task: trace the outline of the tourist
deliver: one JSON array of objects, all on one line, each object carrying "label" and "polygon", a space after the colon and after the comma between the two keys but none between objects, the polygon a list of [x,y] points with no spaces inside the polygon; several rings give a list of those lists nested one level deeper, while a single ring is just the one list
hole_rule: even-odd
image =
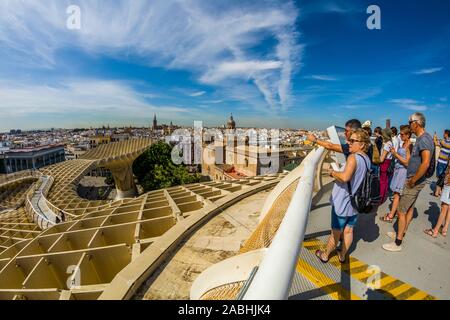
[{"label": "tourist", "polygon": [[[373,152],[373,146],[371,143],[367,152],[367,154],[372,164]],[[370,127],[366,126],[363,125],[362,129],[368,134],[369,138],[372,136],[372,131]]]},{"label": "tourist", "polygon": [[[376,151],[374,155],[375,147],[374,149],[374,144],[371,143],[367,152],[367,154],[369,158],[371,161],[371,172],[378,176],[379,173],[379,153],[376,153]],[[364,126],[363,125],[363,130],[365,130],[369,137],[369,139],[372,135],[372,131],[370,127]]]},{"label": "tourist", "polygon": [[328,262],[330,254],[335,251],[338,243],[343,235],[342,248],[338,253],[338,257],[341,263],[345,262],[348,251],[353,241],[353,229],[357,223],[358,212],[352,205],[347,183],[350,183],[353,194],[357,192],[366,175],[368,166],[370,168],[370,160],[366,153],[370,145],[370,138],[364,130],[358,129],[352,133],[349,139],[349,147],[350,155],[342,172],[331,171],[330,175],[336,180],[332,193],[331,200],[332,207],[331,216],[331,221],[332,233],[329,237],[325,251],[317,250],[315,255],[324,263]]},{"label": "tourist", "polygon": [[[444,186],[442,190],[441,201],[441,212],[439,217],[437,223],[434,228],[423,230],[426,234],[434,238],[437,238],[439,231],[442,225],[442,229],[441,233],[446,238],[450,222],[450,165],[447,165],[444,181]],[[449,162],[446,163],[449,164]]]},{"label": "tourist", "polygon": [[364,122],[364,124],[362,124],[362,127],[363,129],[367,128],[371,129],[372,123],[370,120],[366,120],[368,121]]},{"label": "tourist", "polygon": [[381,162],[380,167],[380,171],[379,175],[380,179],[380,190],[381,204],[385,202],[387,198],[388,194],[389,182],[389,176],[391,176],[393,172],[390,172],[391,163],[393,158],[391,151],[391,148],[393,148],[392,133],[390,129],[383,129],[381,134],[383,143],[381,156],[380,159]]},{"label": "tourist", "polygon": [[406,180],[407,176],[407,168],[410,158],[412,150],[412,145],[410,140],[411,136],[410,126],[406,125],[401,127],[400,131],[401,143],[396,151],[394,146],[391,148],[391,152],[395,160],[395,164],[394,173],[390,184],[390,188],[394,194],[393,197],[392,206],[390,212],[381,218],[382,221],[391,223],[395,217],[402,192],[405,185]]},{"label": "tourist", "polygon": [[413,148],[407,170],[407,180],[400,201],[397,212],[398,216],[398,229],[397,233],[389,232],[388,236],[395,239],[395,241],[382,246],[386,251],[397,252],[402,250],[401,246],[409,225],[413,217],[414,209],[416,201],[421,191],[424,187],[426,183],[426,174],[431,163],[432,155],[435,150],[433,138],[425,129],[426,123],[426,117],[421,113],[415,113],[410,116],[409,123],[412,132],[417,138]]},{"label": "tourist", "polygon": [[[435,136],[435,143],[436,147],[440,147],[440,153],[436,169],[436,174],[439,179],[444,173],[445,173],[449,159],[450,159],[450,130],[445,130],[444,135],[444,139],[440,141],[438,139],[436,135]],[[438,198],[441,194],[441,187],[436,185],[436,189],[434,195]]]},{"label": "tourist", "polygon": [[398,131],[396,127],[392,127],[391,129],[392,135],[392,140],[395,150],[397,151],[400,146],[401,146],[402,142],[401,136],[398,133]]},{"label": "tourist", "polygon": [[[328,141],[322,140],[319,139],[312,134],[307,135],[307,140],[325,148],[325,149],[336,152],[343,153],[347,159],[350,154],[349,147],[349,143],[341,144],[334,144]],[[358,119],[353,119],[346,122],[345,128],[345,134],[347,142],[353,130],[360,129],[361,127],[361,123]]]},{"label": "tourist", "polygon": [[375,144],[377,147],[380,154],[381,154],[383,144],[382,135],[382,128],[380,127],[376,127],[374,130],[374,134],[376,138],[375,140]]}]

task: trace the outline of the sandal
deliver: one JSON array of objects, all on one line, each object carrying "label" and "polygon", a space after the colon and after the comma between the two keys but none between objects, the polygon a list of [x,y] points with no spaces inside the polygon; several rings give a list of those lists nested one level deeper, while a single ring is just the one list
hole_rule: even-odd
[{"label": "sandal", "polygon": [[341,258],[340,254],[336,255],[338,256],[338,259],[341,264],[345,264],[347,261],[347,257],[344,258],[344,260],[341,260]]},{"label": "sandal", "polygon": [[321,262],[324,263],[328,263],[329,259],[329,258],[325,260],[324,260],[322,256],[323,252],[321,250],[317,250],[315,253],[316,257],[318,257]]},{"label": "sandal", "polygon": [[393,223],[394,219],[395,218],[391,218],[389,213],[384,216],[380,217],[380,220],[384,222],[391,223]]},{"label": "sandal", "polygon": [[445,230],[445,232],[442,228],[441,233],[441,235],[445,237],[447,236],[447,234],[448,230]]},{"label": "sandal", "polygon": [[435,235],[433,230],[431,229],[425,229],[424,232],[426,234],[429,236],[431,236],[433,238],[437,238],[437,235]]}]

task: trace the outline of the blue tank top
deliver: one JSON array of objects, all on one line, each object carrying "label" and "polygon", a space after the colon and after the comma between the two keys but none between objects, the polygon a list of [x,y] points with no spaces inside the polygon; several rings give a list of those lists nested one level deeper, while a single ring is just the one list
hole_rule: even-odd
[{"label": "blue tank top", "polygon": [[[404,146],[399,146],[397,152],[401,158],[406,158],[406,149],[402,147]],[[395,169],[406,169],[406,165],[405,167],[397,158],[396,160]]]},{"label": "blue tank top", "polygon": [[[352,206],[350,196],[347,185],[347,183],[341,183],[336,181],[333,189],[330,201],[332,205],[335,209],[336,215],[343,217],[349,217],[357,215],[358,211]],[[366,175],[368,168],[372,165],[368,156],[364,154],[355,154],[356,160],[356,171],[351,179],[350,183],[352,190],[353,195],[355,194],[362,183]]]}]

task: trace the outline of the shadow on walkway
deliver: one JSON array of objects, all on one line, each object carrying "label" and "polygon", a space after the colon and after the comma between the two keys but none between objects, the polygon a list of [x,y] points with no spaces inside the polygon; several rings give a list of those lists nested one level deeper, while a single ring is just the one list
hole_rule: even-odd
[{"label": "shadow on walkway", "polygon": [[351,248],[350,246],[349,255],[356,250],[358,242],[362,240],[370,243],[375,241],[379,238],[380,234],[380,227],[376,224],[377,214],[375,213],[371,213],[367,214],[360,214],[358,218],[358,222],[354,230],[354,238]]},{"label": "shadow on walkway", "polygon": [[428,215],[428,221],[430,222],[431,226],[435,226],[437,223],[440,213],[441,210],[439,206],[436,202],[431,202],[430,200],[429,204],[429,208],[423,213],[426,215]]}]

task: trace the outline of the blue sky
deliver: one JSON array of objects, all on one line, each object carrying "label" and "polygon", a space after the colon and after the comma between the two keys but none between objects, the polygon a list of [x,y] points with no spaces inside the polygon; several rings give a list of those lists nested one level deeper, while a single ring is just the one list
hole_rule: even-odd
[{"label": "blue sky", "polygon": [[[84,127],[106,124],[148,126],[156,112],[160,121],[192,126],[194,120],[203,120],[206,126],[223,124],[232,112],[239,126],[302,128],[323,128],[355,117],[383,125],[386,118],[391,118],[394,125],[405,124],[410,113],[420,111],[427,115],[429,131],[440,131],[450,126],[450,1],[435,0],[357,1],[353,0],[243,1],[206,0],[200,1],[135,0],[131,1],[81,0],[39,0],[33,1],[1,0],[0,8],[0,132],[15,128]],[[382,30],[368,30],[366,8],[374,3],[381,8]],[[67,30],[67,6],[77,4],[81,10],[81,30]]]}]

